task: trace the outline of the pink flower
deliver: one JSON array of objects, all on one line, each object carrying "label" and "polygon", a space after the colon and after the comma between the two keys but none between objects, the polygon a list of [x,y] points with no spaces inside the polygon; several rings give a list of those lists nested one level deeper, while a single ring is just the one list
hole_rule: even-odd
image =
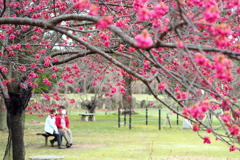
[{"label": "pink flower", "polygon": [[36,78],[38,78],[38,75],[32,71],[31,71],[28,76],[29,79]]},{"label": "pink flower", "polygon": [[148,48],[152,46],[153,45],[153,41],[150,36],[147,30],[145,29],[144,29],[141,34],[137,35],[135,38],[135,44],[137,47],[144,48]]},{"label": "pink flower", "polygon": [[145,7],[141,8],[139,11],[138,9],[137,16],[137,20],[140,22],[142,22],[150,19],[151,18],[151,14],[152,12],[148,9]]},{"label": "pink flower", "polygon": [[6,109],[3,105],[1,108],[2,110],[6,110]]},{"label": "pink flower", "polygon": [[188,118],[189,116],[190,115],[187,107],[184,107],[182,113],[184,116],[184,118]]},{"label": "pink flower", "polygon": [[74,89],[78,92],[80,92],[80,88],[78,88]]},{"label": "pink flower", "polygon": [[42,94],[44,97],[45,98],[48,100],[50,100],[51,99],[49,95],[43,92]]},{"label": "pink flower", "polygon": [[161,82],[160,82],[158,86],[158,88],[161,92],[162,91],[166,89],[166,87],[165,83]]},{"label": "pink flower", "polygon": [[57,77],[56,73],[53,73],[51,76],[51,78],[53,78]]},{"label": "pink flower", "polygon": [[236,72],[240,74],[240,67],[238,67],[236,71]]},{"label": "pink flower", "polygon": [[41,114],[37,117],[44,117],[44,114]]},{"label": "pink flower", "polygon": [[152,106],[154,105],[154,102],[150,102],[149,105]]},{"label": "pink flower", "polygon": [[11,34],[9,37],[9,39],[14,39],[15,37],[15,35]]},{"label": "pink flower", "polygon": [[230,152],[235,151],[237,148],[233,145],[231,145],[231,147],[229,149]]},{"label": "pink flower", "polygon": [[200,54],[202,53],[197,53],[194,58],[195,62],[199,65],[201,65],[205,66],[207,64],[207,60],[205,56],[206,55]]},{"label": "pink flower", "polygon": [[59,101],[60,99],[60,97],[58,96],[54,96],[53,99],[56,99],[54,100]]},{"label": "pink flower", "polygon": [[40,54],[36,54],[35,56],[38,60],[41,56]]},{"label": "pink flower", "polygon": [[198,122],[194,124],[193,127],[193,131],[195,132],[199,131],[199,122]]},{"label": "pink flower", "polygon": [[43,80],[43,84],[44,83],[47,85],[51,85],[51,82],[46,78],[44,78]]},{"label": "pink flower", "polygon": [[75,2],[74,7],[75,8],[79,9],[80,10],[81,10],[89,6],[90,4],[88,0],[77,0],[77,2]]},{"label": "pink flower", "polygon": [[36,63],[32,63],[29,65],[33,68],[36,67]]},{"label": "pink flower", "polygon": [[94,86],[98,85],[98,83],[99,82],[95,81],[91,84]]},{"label": "pink flower", "polygon": [[112,19],[113,21],[113,17],[111,16],[107,16],[105,17],[104,17],[98,21],[97,26],[99,28],[103,29],[109,27],[107,26],[113,24],[113,23]]},{"label": "pink flower", "polygon": [[94,15],[92,16],[97,15],[98,15],[99,7],[93,4],[91,4],[89,8],[89,15]]},{"label": "pink flower", "polygon": [[58,62],[59,61],[57,57],[54,57],[53,60],[54,62]]},{"label": "pink flower", "polygon": [[227,112],[222,115],[221,116],[222,120],[226,123],[227,123],[231,120],[231,116],[229,112]]},{"label": "pink flower", "polygon": [[176,44],[178,48],[183,49],[184,47],[184,45],[182,41],[180,39],[179,42],[178,40]]},{"label": "pink flower", "polygon": [[50,69],[52,69],[52,71],[58,71],[60,69],[58,67],[54,66]]},{"label": "pink flower", "polygon": [[115,93],[117,91],[116,87],[112,86],[110,88],[110,92],[113,93]]},{"label": "pink flower", "polygon": [[207,133],[211,133],[212,132],[212,128],[210,127],[209,126],[206,130]]},{"label": "pink flower", "polygon": [[211,142],[210,138],[205,136],[203,139],[204,139],[204,142],[203,143],[211,144]]},{"label": "pink flower", "polygon": [[239,125],[233,124],[232,126],[228,128],[231,134],[231,135],[235,136],[239,134],[240,130],[238,126]]},{"label": "pink flower", "polygon": [[71,99],[70,102],[71,103],[75,103],[76,102],[75,99]]},{"label": "pink flower", "polygon": [[1,33],[0,34],[0,39],[4,39],[5,37],[5,35]]},{"label": "pink flower", "polygon": [[25,65],[22,65],[18,67],[18,71],[22,73],[26,72],[26,68]]},{"label": "pink flower", "polygon": [[216,19],[219,19],[220,15],[219,16],[220,12],[217,6],[213,5],[211,6],[208,8],[207,7],[204,13],[203,12],[204,18],[205,18],[207,22],[212,23],[218,20]]},{"label": "pink flower", "polygon": [[35,36],[31,36],[31,40],[36,41],[40,40],[40,38],[38,36],[34,35]]},{"label": "pink flower", "polygon": [[168,12],[168,6],[163,3],[163,2],[156,4],[154,8],[153,16],[156,18],[160,18]]}]

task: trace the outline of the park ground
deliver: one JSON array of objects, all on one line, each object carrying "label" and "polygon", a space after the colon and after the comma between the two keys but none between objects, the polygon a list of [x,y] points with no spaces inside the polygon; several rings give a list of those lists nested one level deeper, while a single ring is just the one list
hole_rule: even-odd
[{"label": "park ground", "polygon": [[[133,116],[134,119],[132,128],[130,131],[128,124],[119,128],[117,122],[118,118],[117,111],[108,112],[96,111],[96,122],[84,122],[80,120],[79,112],[85,112],[83,111],[73,112],[69,115],[71,122],[71,129],[73,133],[73,139],[74,145],[68,149],[60,150],[55,147],[45,146],[44,143],[44,138],[41,136],[37,136],[36,133],[43,132],[44,122],[46,117],[38,117],[38,115],[25,114],[25,137],[26,159],[31,156],[40,155],[60,155],[65,157],[65,160],[145,160],[240,160],[240,151],[229,152],[229,146],[219,141],[215,141],[215,138],[211,137],[212,144],[203,144],[203,140],[198,137],[198,135],[189,129],[181,129],[181,122],[177,127],[175,117],[171,117],[172,125],[173,125],[171,129],[167,124],[163,125],[165,117],[163,115],[161,129],[160,131],[157,125],[157,110],[152,110],[149,116],[149,126],[146,126],[144,122],[136,122],[142,118],[144,121],[145,113],[138,111],[139,113]],[[8,134],[1,131],[0,142],[0,160],[3,156]],[[206,135],[211,136],[207,132],[202,135]]]}]

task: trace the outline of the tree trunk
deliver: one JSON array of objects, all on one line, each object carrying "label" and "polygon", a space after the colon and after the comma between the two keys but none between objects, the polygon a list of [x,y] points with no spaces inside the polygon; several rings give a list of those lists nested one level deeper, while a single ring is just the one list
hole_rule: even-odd
[{"label": "tree trunk", "polygon": [[123,77],[125,81],[124,85],[125,87],[125,91],[126,91],[122,98],[123,107],[127,109],[126,110],[124,114],[129,114],[130,112],[130,108],[133,114],[133,111],[134,113],[132,106],[132,99],[131,84],[132,78],[125,76],[123,76]]},{"label": "tree trunk", "polygon": [[13,152],[13,160],[24,160],[25,158],[24,140],[24,133],[23,126],[22,115],[23,114],[19,113],[15,115],[10,115],[9,119],[11,127],[12,142]]},{"label": "tree trunk", "polygon": [[[7,120],[6,122],[7,116],[7,111],[6,110],[2,110],[0,107],[0,130],[5,131],[7,131]],[[1,102],[0,105],[1,106],[2,106]]]}]

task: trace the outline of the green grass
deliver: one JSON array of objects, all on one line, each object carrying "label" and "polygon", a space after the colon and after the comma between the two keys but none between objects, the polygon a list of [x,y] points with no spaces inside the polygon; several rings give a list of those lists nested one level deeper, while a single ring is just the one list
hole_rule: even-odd
[{"label": "green grass", "polygon": [[[45,117],[40,118],[35,115],[26,115],[25,123],[25,134],[26,156],[26,160],[29,156],[38,155],[60,155],[65,156],[65,160],[134,160],[140,160],[151,159],[160,160],[171,159],[167,157],[186,157],[190,160],[194,159],[194,157],[202,157],[202,159],[206,159],[210,158],[219,159],[223,158],[227,159],[234,158],[239,159],[239,151],[233,152],[228,151],[229,147],[221,142],[217,141],[216,142],[212,136],[212,144],[203,144],[203,142],[195,133],[190,130],[186,130],[180,129],[182,125],[176,126],[174,117],[170,117],[175,127],[171,128],[167,125],[159,131],[157,126],[147,126],[139,124],[134,126],[130,131],[127,126],[117,127],[117,114],[112,112],[107,114],[97,112],[96,118],[96,122],[82,122],[77,114],[70,115],[71,125],[71,129],[73,133],[73,140],[74,144],[71,149],[60,150],[50,147],[44,147],[44,137],[34,135],[38,132],[43,132]],[[3,155],[7,139],[7,132],[0,132],[1,135],[0,140],[0,160]],[[156,119],[154,112],[150,112],[149,119]],[[32,123],[33,120],[42,123]],[[165,118],[166,117],[162,117],[162,124]],[[206,133],[205,135],[211,135]]]}]

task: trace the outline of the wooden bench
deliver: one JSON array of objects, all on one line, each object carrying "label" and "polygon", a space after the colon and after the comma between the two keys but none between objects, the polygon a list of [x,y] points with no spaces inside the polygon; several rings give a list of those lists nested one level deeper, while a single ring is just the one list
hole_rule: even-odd
[{"label": "wooden bench", "polygon": [[95,121],[95,115],[94,117],[95,113],[82,113],[78,115],[82,116],[81,117],[81,121]]},{"label": "wooden bench", "polygon": [[36,156],[32,156],[28,158],[31,160],[57,160],[64,159],[64,156],[50,155],[40,155]]},{"label": "wooden bench", "polygon": [[47,133],[38,133],[35,135],[40,135],[45,137],[45,146],[49,145],[48,144],[48,137],[52,136],[54,136]]}]

